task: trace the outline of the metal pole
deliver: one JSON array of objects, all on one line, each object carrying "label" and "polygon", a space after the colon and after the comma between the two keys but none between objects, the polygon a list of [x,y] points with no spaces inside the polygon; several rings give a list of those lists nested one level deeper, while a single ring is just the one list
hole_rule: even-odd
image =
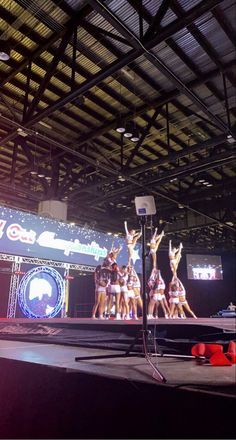
[{"label": "metal pole", "polygon": [[141,220],[142,242],[142,289],[143,309],[142,328],[142,332],[143,348],[145,357],[148,362],[154,370],[157,376],[155,377],[159,380],[164,383],[167,382],[165,378],[155,365],[151,362],[150,357],[148,354],[147,348],[148,342],[148,332],[149,334],[147,323],[147,306],[146,283],[146,266],[145,262],[146,258],[145,245],[146,242],[145,235],[146,216],[141,216]]},{"label": "metal pole", "polygon": [[141,220],[142,241],[142,289],[143,309],[142,329],[144,333],[147,337],[147,306],[146,287],[146,269],[145,258],[146,260],[145,250],[146,236],[145,238],[146,232],[145,226],[146,222],[146,217],[142,215]]}]

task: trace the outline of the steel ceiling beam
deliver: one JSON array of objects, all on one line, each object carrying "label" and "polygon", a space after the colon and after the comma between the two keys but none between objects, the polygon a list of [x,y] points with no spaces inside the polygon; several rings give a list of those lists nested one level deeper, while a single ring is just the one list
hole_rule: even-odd
[{"label": "steel ceiling beam", "polygon": [[[181,159],[186,156],[202,151],[206,150],[209,148],[214,147],[226,141],[226,135],[221,135],[200,143],[177,152],[173,152],[162,158],[157,159],[149,162],[143,165],[127,170],[123,177],[130,177],[135,176],[169,163],[170,162],[175,161]],[[114,178],[108,178],[98,183],[84,186],[77,189],[72,192],[71,196],[77,195],[81,192],[86,191],[92,191],[101,185],[108,184],[114,181]]]},{"label": "steel ceiling beam", "polygon": [[46,73],[37,90],[37,92],[30,105],[25,113],[25,117],[24,118],[23,123],[27,122],[33,114],[36,109],[39,102],[43,96],[44,93],[49,83],[55,72],[62,55],[64,53],[66,48],[73,33],[74,28],[71,26],[63,36],[61,40],[60,44],[53,59],[50,64],[49,68],[46,72]]},{"label": "steel ceiling beam", "polygon": [[[176,169],[164,172],[161,175],[151,176],[149,178],[145,176],[144,182],[146,187],[153,189],[154,185],[163,185],[170,182],[174,178],[183,178],[190,175],[199,173],[207,170],[216,168],[218,166],[224,165],[233,161],[236,157],[236,151],[229,152],[227,151],[222,153],[218,154],[213,157],[209,157],[195,161],[187,165],[180,166]],[[125,193],[131,193],[136,187],[135,182],[133,187],[124,185],[124,186],[113,191],[109,191],[109,193],[99,197],[97,194],[94,194],[94,201],[97,204],[101,203]],[[141,178],[138,183],[142,183]],[[91,203],[91,197],[88,202]]]},{"label": "steel ceiling beam", "polygon": [[[66,26],[59,32],[54,32],[53,35],[49,39],[45,39],[45,42],[42,44],[34,51],[30,55],[30,57],[24,60],[8,75],[6,79],[3,80],[2,85],[8,82],[25,68],[26,68],[29,62],[29,58],[32,61],[40,56],[44,52],[48,50],[55,42],[66,33],[67,29],[71,26],[74,21],[74,18],[70,18],[64,26]],[[1,18],[5,20],[7,23],[11,24],[15,21],[15,17],[10,10],[3,8],[0,3],[0,14]],[[77,9],[77,13],[79,13],[81,19],[82,19],[91,13],[93,9],[88,5],[81,4],[83,5]],[[18,29],[24,34],[29,35],[32,31],[24,22]]]},{"label": "steel ceiling beam", "polygon": [[[155,108],[163,105],[179,95],[180,92],[176,89],[164,95],[159,98],[151,104],[145,104],[138,109],[136,109],[136,115],[140,115],[151,108]],[[197,79],[192,81],[187,84],[188,87],[196,87],[219,74],[218,68],[203,75]],[[89,139],[93,139],[93,138],[98,136],[111,129],[115,127],[115,121],[110,124],[106,124],[99,129],[89,135]],[[227,71],[235,65],[235,61],[231,61],[223,66],[223,72]],[[123,116],[127,119],[132,114],[128,113]],[[34,73],[32,79],[37,80]],[[63,78],[59,77],[59,73],[58,77],[61,81],[65,80]],[[45,69],[45,67],[40,62],[40,66]],[[83,142],[83,139],[79,138],[79,142]],[[67,111],[65,112],[69,114],[71,112]],[[57,93],[56,89],[54,93],[58,94]],[[85,141],[88,139],[86,137]],[[106,92],[109,93],[109,91]]]},{"label": "steel ceiling beam", "polygon": [[153,18],[151,23],[143,38],[143,42],[147,41],[155,35],[157,34],[157,33],[160,29],[160,24],[170,6],[171,0],[162,0],[162,2],[156,14]]},{"label": "steel ceiling beam", "polygon": [[[149,51],[148,44],[143,45],[142,43],[129,28],[116,17],[111,10],[101,3],[100,0],[89,0],[89,2],[97,12],[103,16],[105,20],[109,22],[121,35],[128,39],[132,42],[134,47],[137,51],[142,50],[144,55],[152,64],[156,66],[158,70],[162,72],[164,76],[170,80],[177,88],[181,92],[185,95],[202,111],[217,125],[220,130],[224,132],[228,132],[230,130],[227,126],[219,117],[212,113],[201,99],[178,78],[164,62],[160,59],[153,53]],[[211,5],[211,9],[219,3],[210,0],[205,0],[204,4]],[[201,3],[197,6],[201,9]]]},{"label": "steel ceiling beam", "polygon": [[130,155],[126,162],[126,163],[123,169],[122,168],[122,172],[125,172],[128,168],[134,157],[137,153],[139,149],[142,145],[144,141],[160,112],[159,108],[157,109],[156,109],[154,113],[148,122],[145,128],[144,128],[140,138],[133,149],[132,150]]},{"label": "steel ceiling beam", "polygon": [[87,31],[92,34],[95,33],[99,33],[101,36],[104,35],[127,46],[132,47],[133,47],[131,43],[124,38],[119,36],[100,27],[96,26],[89,22],[87,22],[84,20],[81,21],[81,26],[84,27],[86,27]]},{"label": "steel ceiling beam", "polygon": [[212,12],[212,13],[214,17],[222,28],[225,33],[235,48],[236,46],[236,34],[235,30],[231,24],[230,20],[228,19],[226,15],[222,13],[222,9],[221,11],[220,7],[216,7]]},{"label": "steel ceiling beam", "polygon": [[[145,50],[141,48],[131,50],[126,55],[110,64],[107,68],[97,73],[93,77],[86,81],[74,91],[67,93],[64,97],[59,99],[52,105],[40,112],[25,124],[26,128],[30,127],[44,118],[73,100],[77,97],[96,85],[133,61],[146,51],[151,49],[163,41],[183,28],[190,24],[206,12],[210,10],[223,0],[209,0],[207,1],[203,1],[185,13],[181,19],[178,19],[168,25],[155,37],[150,41],[145,44]],[[14,138],[16,133],[12,132],[1,141],[4,143]]]}]

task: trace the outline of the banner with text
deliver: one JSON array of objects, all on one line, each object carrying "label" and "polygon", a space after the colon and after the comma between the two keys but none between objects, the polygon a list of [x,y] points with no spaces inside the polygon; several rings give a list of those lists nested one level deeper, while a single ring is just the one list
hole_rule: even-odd
[{"label": "banner with text", "polygon": [[[114,247],[123,246],[117,260],[118,265],[127,264],[128,254],[125,239],[99,232],[88,228],[75,226],[52,219],[0,206],[0,253],[30,257],[34,257],[57,261],[95,266],[101,263],[114,243]],[[134,252],[133,263],[137,272],[141,272],[141,255],[140,244],[137,244]]]}]

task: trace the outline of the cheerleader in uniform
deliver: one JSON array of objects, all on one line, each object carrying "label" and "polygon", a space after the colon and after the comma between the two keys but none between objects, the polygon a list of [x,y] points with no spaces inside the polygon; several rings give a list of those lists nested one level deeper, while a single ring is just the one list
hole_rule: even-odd
[{"label": "cheerleader in uniform", "polygon": [[177,277],[173,277],[171,282],[169,284],[169,293],[170,313],[170,318],[175,318],[176,316],[176,309],[180,316],[183,320],[184,319],[186,318],[179,300],[179,285],[177,279]]},{"label": "cheerleader in uniform", "polygon": [[135,299],[134,286],[133,288],[134,282],[134,278],[132,272],[132,268],[128,266],[128,279],[127,283],[128,293],[129,314],[130,315],[132,314],[133,319],[138,319],[137,316],[137,308]]},{"label": "cheerleader in uniform", "polygon": [[128,289],[127,285],[129,276],[127,270],[127,268],[124,264],[119,271],[119,275],[120,291],[121,291],[120,298],[120,310],[122,319],[124,319],[129,320],[130,318],[129,314],[128,295]]},{"label": "cheerleader in uniform", "polygon": [[182,307],[182,308],[184,312],[184,308],[193,318],[197,319],[197,317],[191,309],[188,302],[186,298],[186,292],[184,287],[181,281],[177,278],[179,294],[179,302]]},{"label": "cheerleader in uniform", "polygon": [[109,318],[110,313],[113,303],[113,297],[115,300],[115,315],[116,319],[121,319],[120,312],[120,297],[121,289],[120,291],[119,273],[119,269],[117,263],[113,263],[111,268],[110,275],[110,283],[108,293],[108,304],[107,313]]},{"label": "cheerleader in uniform", "polygon": [[105,304],[106,298],[106,291],[109,284],[110,279],[110,275],[108,270],[104,268],[101,267],[101,265],[98,265],[95,270],[94,276],[95,286],[95,303],[92,310],[92,318],[96,320],[96,313],[98,308],[99,315],[99,319],[104,319]]},{"label": "cheerleader in uniform", "polygon": [[141,295],[141,285],[140,280],[134,268],[132,266],[131,270],[133,278],[133,283],[134,297],[136,305],[136,310],[138,306],[139,307],[142,313],[143,308],[143,305]]},{"label": "cheerleader in uniform", "polygon": [[138,239],[141,237],[142,233],[143,232],[135,233],[137,232],[133,229],[129,231],[127,227],[127,221],[124,222],[124,223],[126,235],[126,242],[128,250],[128,267],[131,263],[134,249]]},{"label": "cheerleader in uniform", "polygon": [[152,256],[153,262],[153,268],[156,268],[157,266],[157,258],[156,254],[161,241],[164,235],[164,231],[162,231],[162,233],[158,235],[157,234],[157,228],[156,228],[150,242],[150,255]]},{"label": "cheerleader in uniform", "polygon": [[169,242],[169,257],[170,267],[174,277],[178,276],[177,275],[177,270],[181,257],[181,253],[183,246],[181,242],[179,248],[172,247],[171,240]]},{"label": "cheerleader in uniform", "polygon": [[[154,317],[153,312],[154,314],[154,307],[156,307],[156,314],[158,311],[159,305],[161,305],[165,318],[168,318],[168,310],[166,309],[163,297],[165,289],[165,284],[160,272],[160,271],[155,268],[152,271],[152,272],[148,281],[148,285],[150,289],[149,295],[150,299],[148,307],[148,319],[153,319]],[[158,318],[158,315],[155,316]]]}]

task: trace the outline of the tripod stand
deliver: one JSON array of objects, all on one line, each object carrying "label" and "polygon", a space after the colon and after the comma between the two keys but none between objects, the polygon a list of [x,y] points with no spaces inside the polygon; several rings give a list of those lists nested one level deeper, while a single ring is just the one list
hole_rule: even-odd
[{"label": "tripod stand", "polygon": [[149,363],[150,363],[158,377],[162,382],[166,382],[165,378],[160,372],[154,364],[150,361],[147,350],[148,343],[148,339],[150,332],[148,329],[147,316],[147,305],[146,282],[146,253],[145,249],[146,237],[146,216],[140,216],[140,220],[142,235],[142,290],[143,310],[142,325],[142,329],[138,331],[138,332],[133,342],[128,349],[125,354],[126,356],[135,355],[132,353],[130,353],[140,337],[141,337],[143,344],[143,354]]}]

